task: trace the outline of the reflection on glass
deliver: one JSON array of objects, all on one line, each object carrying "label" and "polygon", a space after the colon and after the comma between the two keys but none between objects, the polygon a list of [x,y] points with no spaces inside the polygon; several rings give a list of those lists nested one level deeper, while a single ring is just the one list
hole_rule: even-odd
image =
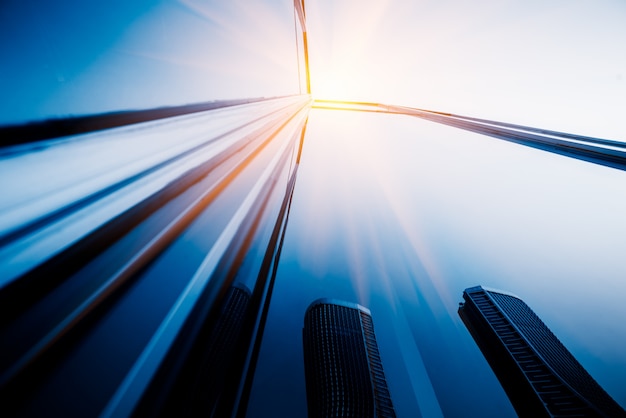
[{"label": "reflection on glass", "polygon": [[279,96],[298,92],[293,6],[289,0],[265,3],[256,3],[243,0],[220,2],[197,0],[141,0],[130,2],[116,0],[107,4],[87,3],[75,0],[59,0],[53,3],[41,2],[29,4],[17,1],[2,2],[0,9],[2,32],[0,52],[9,61],[3,66],[0,88],[3,92],[3,99],[0,103],[0,125],[19,124],[30,121],[135,109],[145,109],[218,100]]},{"label": "reflection on glass", "polygon": [[[160,371],[160,379],[156,379],[135,414],[141,416],[207,416],[218,417],[236,415],[238,406],[245,407],[247,396],[247,376],[254,373],[256,340],[263,335],[263,312],[271,296],[272,264],[278,256],[282,234],[287,221],[289,204],[297,171],[297,161],[306,124],[304,119],[290,130],[283,152],[278,154],[278,165],[268,164],[268,170],[272,168],[273,174],[244,220],[237,234],[228,245],[227,252],[220,261],[220,266],[211,276],[212,286],[208,286],[175,347],[171,351],[169,358]],[[174,382],[169,385],[159,382],[167,378]],[[216,293],[213,303],[209,294]]]},{"label": "reflection on glass", "polygon": [[507,293],[477,286],[464,290],[463,297],[466,303],[461,303],[458,312],[505,389],[519,416],[537,417],[564,416],[608,417],[619,417],[626,416],[626,412],[606,393],[541,320],[522,300],[515,296]]},{"label": "reflection on glass", "polygon": [[144,415],[173,416],[195,416],[200,413],[204,416],[214,416],[220,405],[222,397],[227,397],[229,374],[237,369],[236,361],[241,344],[246,344],[242,339],[242,332],[248,318],[251,293],[249,289],[242,285],[235,285],[228,288],[221,302],[213,321],[209,321],[204,330],[202,338],[196,338],[192,352],[187,357],[194,360],[192,366],[193,370],[188,370],[178,378],[178,383],[173,386],[164,405],[160,406],[158,411],[152,411]]}]

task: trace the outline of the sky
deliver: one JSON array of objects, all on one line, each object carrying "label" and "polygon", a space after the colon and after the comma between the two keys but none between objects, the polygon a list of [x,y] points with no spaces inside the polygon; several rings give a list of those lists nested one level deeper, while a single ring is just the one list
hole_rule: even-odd
[{"label": "sky", "polygon": [[500,385],[457,312],[464,288],[480,285],[515,293],[532,309],[603,388],[620,404],[626,405],[625,306],[622,299],[626,289],[623,250],[626,245],[626,224],[622,220],[626,207],[626,172],[601,166],[407,116],[313,109],[309,118],[299,170],[248,411],[250,417],[305,416],[306,396],[301,339],[305,310],[315,300],[323,297],[358,303],[370,309],[384,370],[398,417],[516,417]]},{"label": "sky", "polygon": [[[619,0],[483,1],[470,3],[461,1],[309,0],[306,4],[313,98],[369,101],[405,105],[626,141],[622,117],[626,109],[626,25],[626,3]],[[0,106],[0,125],[54,117],[250,97],[266,97],[299,93],[297,55],[294,27],[293,4],[290,0],[264,1],[149,0],[90,3],[73,0],[19,2],[10,0],[0,4],[0,51],[5,63],[0,69],[0,88],[4,93]]]},{"label": "sky", "polygon": [[616,139],[626,140],[626,129],[622,122],[626,107],[626,25],[626,3],[616,0],[588,1],[513,1],[405,1],[348,1],[307,1],[311,51],[312,88],[315,95],[343,100],[361,100],[405,105]]}]

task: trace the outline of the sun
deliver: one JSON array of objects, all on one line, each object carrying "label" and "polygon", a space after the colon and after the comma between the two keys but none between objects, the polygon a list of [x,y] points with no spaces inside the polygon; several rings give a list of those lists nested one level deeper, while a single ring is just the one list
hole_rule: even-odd
[{"label": "sun", "polygon": [[311,78],[312,94],[315,99],[328,100],[353,100],[361,95],[364,87],[363,82],[363,73],[353,66],[344,63],[340,65],[334,65],[328,68],[322,68],[311,73]]}]

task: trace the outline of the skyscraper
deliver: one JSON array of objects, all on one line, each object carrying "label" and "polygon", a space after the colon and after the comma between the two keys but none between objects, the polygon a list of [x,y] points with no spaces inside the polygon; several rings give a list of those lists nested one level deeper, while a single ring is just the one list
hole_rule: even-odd
[{"label": "skyscraper", "polygon": [[187,417],[201,416],[212,417],[224,415],[223,408],[229,411],[232,393],[238,382],[237,376],[240,369],[247,342],[243,334],[250,312],[251,291],[243,283],[236,283],[227,288],[219,303],[219,307],[194,334],[193,343],[186,346],[186,350],[180,349],[168,361],[145,395],[140,405],[132,414],[136,417],[166,417],[170,416]]},{"label": "skyscraper", "polygon": [[303,332],[303,340],[309,417],[374,417],[387,418],[396,417],[387,386],[377,345],[370,311],[357,304],[328,299],[321,299],[312,303],[306,311]]},{"label": "skyscraper", "polygon": [[534,312],[521,299],[511,294],[477,286],[466,289],[463,294],[465,302],[460,304],[459,314],[495,373],[519,416],[549,416],[625,417],[626,413],[600,386]]}]

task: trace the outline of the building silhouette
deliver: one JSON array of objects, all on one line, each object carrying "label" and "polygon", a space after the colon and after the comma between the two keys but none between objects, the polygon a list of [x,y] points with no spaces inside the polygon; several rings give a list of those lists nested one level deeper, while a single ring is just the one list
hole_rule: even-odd
[{"label": "building silhouette", "polygon": [[185,353],[167,361],[168,368],[164,368],[142,400],[141,404],[132,414],[136,417],[211,417],[222,416],[226,413],[221,409],[230,407],[233,386],[238,382],[237,375],[241,361],[241,350],[246,351],[248,345],[243,335],[250,311],[251,292],[244,284],[236,283],[227,288],[217,304],[217,309],[202,326],[186,351],[180,350],[176,353]]},{"label": "building silhouette", "polygon": [[386,418],[395,417],[395,413],[387,386],[374,332],[371,315],[369,310],[357,304],[328,299],[321,299],[312,303],[306,311],[303,338],[308,407],[309,417],[375,417]]},{"label": "building silhouette", "polygon": [[[201,347],[205,354],[202,362],[198,363],[198,372],[189,392],[190,397],[185,408],[189,411],[189,416],[219,416],[219,404],[223,396],[223,392],[228,390],[227,382],[232,369],[237,361],[237,354],[242,342],[242,335],[249,312],[249,307],[251,299],[251,292],[245,285],[238,283],[228,288],[221,305],[217,319],[206,339],[206,343]],[[179,413],[184,407],[179,407],[174,414]]]},{"label": "building silhouette", "polygon": [[499,380],[519,416],[546,417],[569,417],[574,416],[597,417],[625,417],[626,413],[600,386],[525,302],[512,294],[478,286],[465,289],[463,294],[464,302],[459,305],[459,314]]}]

